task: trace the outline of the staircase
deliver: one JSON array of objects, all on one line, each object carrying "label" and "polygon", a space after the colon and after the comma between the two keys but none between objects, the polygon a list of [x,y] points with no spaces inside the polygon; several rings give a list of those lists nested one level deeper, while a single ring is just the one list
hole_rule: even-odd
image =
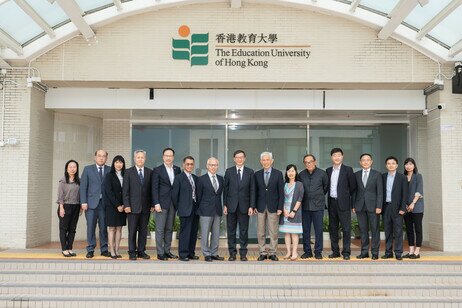
[{"label": "staircase", "polygon": [[95,260],[0,260],[0,307],[180,307],[304,307],[311,306],[334,307],[462,307],[462,262],[445,262],[347,261],[253,262],[229,261],[207,263],[200,261],[188,262],[170,261],[166,262],[154,261]]}]

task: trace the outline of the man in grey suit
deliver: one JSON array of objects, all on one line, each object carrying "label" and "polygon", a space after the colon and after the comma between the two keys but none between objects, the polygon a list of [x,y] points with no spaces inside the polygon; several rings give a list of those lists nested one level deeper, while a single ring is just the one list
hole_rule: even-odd
[{"label": "man in grey suit", "polygon": [[93,258],[96,245],[96,237],[95,233],[97,223],[99,228],[99,235],[101,255],[106,257],[110,257],[108,250],[108,239],[104,205],[102,201],[103,178],[109,173],[111,168],[105,164],[107,160],[108,155],[106,151],[100,149],[95,152],[95,164],[90,165],[85,167],[80,180],[80,197],[81,207],[85,214],[87,222],[87,258]]},{"label": "man in grey suit", "polygon": [[[225,259],[219,256],[218,253],[221,218],[223,214],[222,203],[222,194],[224,181],[222,177],[216,174],[219,162],[216,158],[212,157],[207,160],[207,165],[206,165],[208,172],[199,178],[197,182],[197,198],[198,208],[197,213],[200,217],[201,235],[201,249],[206,261],[210,262],[215,259],[221,261]],[[209,233],[211,233],[211,240],[209,243]]]},{"label": "man in grey suit", "polygon": [[371,248],[372,260],[378,260],[380,241],[380,233],[379,229],[380,221],[380,214],[382,210],[383,198],[383,186],[381,173],[371,168],[373,162],[371,154],[365,153],[360,156],[360,163],[362,170],[356,172],[355,176],[357,184],[357,189],[353,197],[353,211],[357,216],[359,224],[361,236],[361,253],[357,257],[357,259],[369,258],[369,224],[372,237],[372,244]]},{"label": "man in grey suit", "polygon": [[155,212],[156,228],[156,238],[157,258],[160,260],[177,259],[178,257],[172,254],[170,250],[171,248],[173,228],[176,211],[172,202],[172,194],[173,184],[175,176],[181,173],[181,169],[177,166],[173,165],[174,157],[174,150],[171,148],[165,148],[163,151],[163,164],[153,169],[152,184],[152,195]]}]

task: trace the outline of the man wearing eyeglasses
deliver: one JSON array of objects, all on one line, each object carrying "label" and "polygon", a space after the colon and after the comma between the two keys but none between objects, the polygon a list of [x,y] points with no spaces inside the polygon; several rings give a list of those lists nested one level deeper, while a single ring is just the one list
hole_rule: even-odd
[{"label": "man wearing eyeglasses", "polygon": [[299,177],[304,186],[304,197],[302,203],[302,215],[303,237],[303,246],[304,254],[300,257],[303,259],[312,258],[313,256],[310,240],[311,238],[311,225],[314,224],[315,234],[315,238],[314,255],[316,259],[322,259],[323,241],[323,220],[325,205],[325,195],[328,190],[328,177],[326,172],[316,167],[316,160],[315,156],[311,154],[304,155],[303,162],[306,168],[306,169],[300,172]]}]

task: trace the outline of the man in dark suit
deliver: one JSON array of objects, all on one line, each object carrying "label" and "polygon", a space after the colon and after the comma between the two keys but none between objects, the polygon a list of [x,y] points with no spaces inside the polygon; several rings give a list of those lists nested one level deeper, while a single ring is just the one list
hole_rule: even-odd
[{"label": "man in dark suit", "polygon": [[163,164],[153,169],[152,186],[152,195],[155,212],[156,228],[155,235],[156,239],[157,257],[160,260],[168,260],[168,258],[176,259],[178,257],[172,254],[170,250],[171,248],[173,228],[176,212],[172,202],[172,194],[173,184],[175,176],[181,173],[181,169],[177,166],[173,165],[174,157],[174,150],[171,148],[167,148],[163,150]]},{"label": "man in dark suit", "polygon": [[239,239],[240,247],[239,252],[241,261],[247,261],[247,253],[249,218],[253,214],[255,206],[255,194],[254,171],[244,165],[246,157],[245,152],[241,150],[234,151],[234,158],[235,166],[231,167],[226,170],[224,179],[223,200],[224,205],[223,210],[224,214],[227,215],[227,229],[229,257],[229,261],[235,261],[237,252],[236,245],[236,235],[237,227],[239,224]]},{"label": "man in dark suit", "polygon": [[356,213],[358,219],[361,236],[361,253],[356,257],[359,259],[369,258],[369,224],[372,237],[372,244],[371,248],[372,260],[377,260],[378,258],[380,245],[380,233],[379,229],[380,221],[380,214],[382,210],[383,198],[383,186],[381,173],[371,168],[373,162],[371,154],[365,153],[360,156],[361,170],[355,173],[357,188],[356,192],[354,193],[353,212]]},{"label": "man in dark suit", "polygon": [[338,235],[340,222],[343,230],[343,247],[342,254],[344,260],[349,260],[351,252],[351,222],[352,200],[352,195],[356,188],[356,180],[352,168],[343,164],[343,151],[339,148],[333,148],[330,153],[333,166],[326,169],[329,180],[328,204],[329,220],[329,231],[331,242],[332,254],[329,255],[329,258],[340,258],[339,239]]},{"label": "man in dark suit", "polygon": [[151,257],[145,252],[146,248],[147,232],[150,213],[155,209],[152,205],[152,170],[144,166],[146,159],[146,152],[142,150],[135,150],[134,155],[135,165],[125,171],[123,182],[123,190],[124,210],[127,214],[128,230],[129,260],[135,260],[139,257],[144,259],[148,259]]},{"label": "man in dark suit", "polygon": [[108,250],[108,239],[104,203],[102,202],[103,190],[103,182],[105,177],[109,172],[111,168],[105,164],[107,160],[108,155],[106,151],[100,149],[95,152],[95,164],[90,165],[85,167],[80,180],[80,197],[81,207],[85,214],[87,225],[87,258],[93,258],[96,245],[96,238],[95,233],[97,223],[99,228],[99,235],[101,255],[106,257],[110,257]]},{"label": "man in dark suit", "polygon": [[312,154],[308,154],[303,157],[303,162],[306,167],[306,169],[300,172],[299,177],[304,187],[304,196],[302,202],[302,216],[303,238],[303,244],[304,254],[300,257],[303,259],[314,257],[311,247],[311,226],[314,225],[315,236],[314,255],[316,259],[322,259],[323,243],[323,224],[324,210],[326,205],[325,200],[325,195],[328,190],[328,177],[325,171],[316,167],[316,157]]},{"label": "man in dark suit", "polygon": [[197,240],[197,236],[199,224],[199,217],[197,214],[197,201],[196,197],[197,175],[192,174],[195,165],[194,158],[190,156],[186,156],[183,160],[183,172],[176,176],[173,184],[172,197],[173,204],[180,218],[179,251],[179,260],[182,261],[196,260],[199,258],[195,254],[195,249]]},{"label": "man in dark suit", "polygon": [[[221,261],[225,259],[219,256],[218,254],[221,218],[223,214],[222,201],[223,184],[224,182],[223,177],[216,174],[219,162],[216,158],[212,157],[207,160],[206,169],[207,167],[208,172],[199,178],[197,182],[197,198],[198,208],[197,213],[200,217],[201,235],[201,249],[205,259],[205,261],[210,262],[213,260]],[[209,232],[211,240],[209,242]]]},{"label": "man in dark suit", "polygon": [[[269,258],[274,261],[278,261],[276,254],[278,239],[279,216],[281,215],[284,203],[284,181],[282,172],[272,167],[274,160],[271,152],[263,152],[260,156],[260,162],[263,168],[255,173],[256,201],[257,225],[257,233],[259,249],[260,254],[257,261],[262,261]],[[266,241],[266,233],[268,230],[270,241],[269,251],[265,249]]]},{"label": "man in dark suit", "polygon": [[394,252],[397,260],[402,260],[403,244],[403,215],[405,214],[408,191],[408,185],[406,176],[396,171],[398,167],[398,159],[390,155],[385,161],[388,172],[383,174],[383,209],[382,214],[385,232],[386,242],[386,249],[382,259],[393,258],[393,238],[394,240]]}]

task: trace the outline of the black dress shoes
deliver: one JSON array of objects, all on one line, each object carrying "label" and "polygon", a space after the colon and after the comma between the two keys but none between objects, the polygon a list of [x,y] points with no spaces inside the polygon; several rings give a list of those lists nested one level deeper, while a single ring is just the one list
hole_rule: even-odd
[{"label": "black dress shoes", "polygon": [[94,251],[89,251],[88,253],[87,251],[86,258],[93,258],[94,256]]},{"label": "black dress shoes", "polygon": [[350,255],[344,255],[343,258],[343,260],[350,260]]},{"label": "black dress shoes", "polygon": [[187,257],[191,260],[198,260],[199,258],[200,257],[194,255],[192,256]]},{"label": "black dress shoes", "polygon": [[420,258],[420,254],[415,255],[417,254],[412,254],[408,257],[411,259],[419,259]]},{"label": "black dress shoes", "polygon": [[311,253],[304,253],[302,254],[301,259],[306,259],[314,257],[312,256],[314,255],[310,252]]},{"label": "black dress shoes", "polygon": [[129,254],[129,260],[137,260],[137,257],[135,253],[131,253],[133,254]]},{"label": "black dress shoes", "polygon": [[328,258],[332,258],[330,259],[335,258],[340,258],[340,254],[338,253],[333,253],[329,255],[328,254]]},{"label": "black dress shoes", "polygon": [[381,259],[389,259],[393,258],[393,255],[391,254],[386,254],[382,256]]},{"label": "black dress shoes", "polygon": [[66,253],[63,251],[62,250],[62,255],[65,257],[71,257],[73,256],[69,253]]},{"label": "black dress shoes", "polygon": [[269,259],[273,261],[278,261],[279,260],[277,256],[275,255],[271,255],[270,254]]},{"label": "black dress shoes", "polygon": [[228,259],[228,261],[236,261],[236,255],[230,255]]},{"label": "black dress shoes", "polygon": [[180,261],[184,261],[185,262],[190,260],[189,257],[180,257],[179,259]]},{"label": "black dress shoes", "polygon": [[164,256],[170,259],[178,259],[178,256],[175,255],[170,252],[166,253],[165,252]]},{"label": "black dress shoes", "polygon": [[240,257],[240,260],[243,261],[248,261],[248,258],[244,255]]},{"label": "black dress shoes", "polygon": [[374,260],[378,260],[378,255],[373,254],[371,259]]},{"label": "black dress shoes", "polygon": [[107,257],[111,257],[110,253],[107,251],[103,251],[102,253],[101,251],[101,256]]},{"label": "black dress shoes", "polygon": [[117,259],[118,258],[117,255],[114,254],[114,256],[111,252],[110,257],[113,259]]},{"label": "black dress shoes", "polygon": [[158,253],[157,258],[158,260],[167,261],[168,261],[168,257],[165,255],[159,255]]},{"label": "black dress shoes", "polygon": [[204,258],[206,262],[212,262],[213,257],[211,256],[205,256],[205,258]]},{"label": "black dress shoes", "polygon": [[150,259],[150,256],[144,252],[139,252],[138,255],[139,258],[146,259],[144,260]]},{"label": "black dress shoes", "polygon": [[322,260],[320,259],[324,259],[323,258],[322,254],[318,253],[320,254],[316,253],[315,255],[315,259]]},{"label": "black dress shoes", "polygon": [[358,259],[362,259],[369,258],[369,255],[367,254],[361,254],[356,257]]},{"label": "black dress shoes", "polygon": [[261,254],[261,256],[260,254],[257,260],[259,261],[263,261],[267,259],[269,257],[266,255]]},{"label": "black dress shoes", "polygon": [[217,255],[215,256],[211,256],[212,260],[223,261],[224,261],[224,257],[221,257]]},{"label": "black dress shoes", "polygon": [[407,254],[402,255],[402,258],[410,258],[411,254],[409,253],[405,253]]},{"label": "black dress shoes", "polygon": [[399,261],[403,260],[402,256],[401,255],[397,255],[395,256],[396,260],[400,260]]}]

